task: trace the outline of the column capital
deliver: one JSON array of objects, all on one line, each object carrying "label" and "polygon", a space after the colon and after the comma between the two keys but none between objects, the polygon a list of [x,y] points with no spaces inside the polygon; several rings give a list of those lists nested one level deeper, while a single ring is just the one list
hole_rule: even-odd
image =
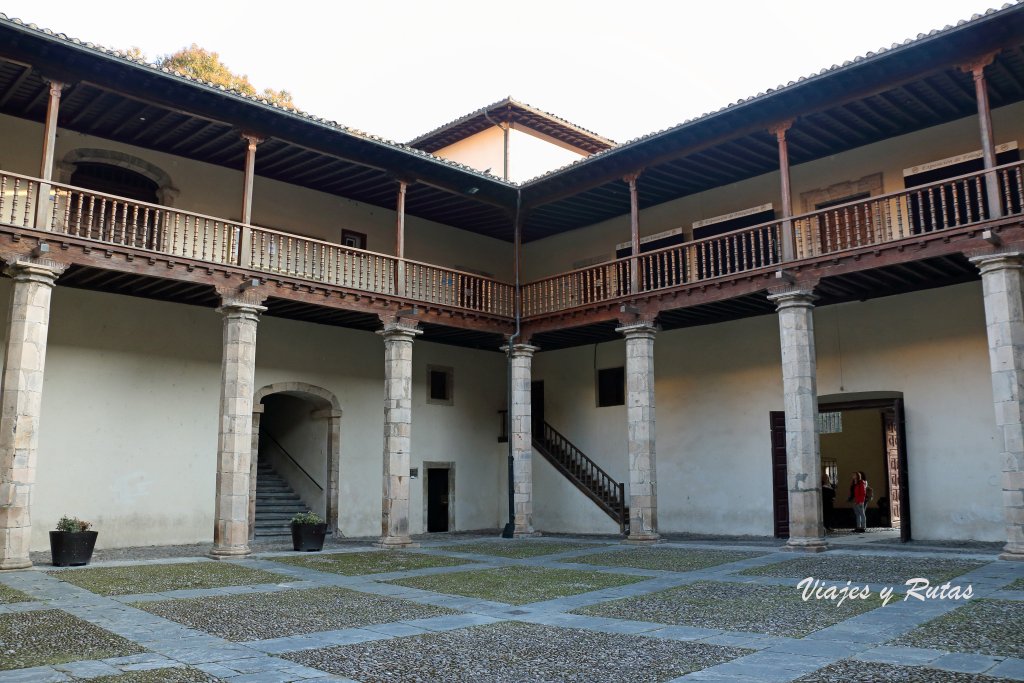
[{"label": "column capital", "polygon": [[63,81],[43,76],[43,80],[48,84],[49,92],[49,96],[52,98],[60,98],[63,90],[68,85]]},{"label": "column capital", "polygon": [[776,305],[777,310],[781,310],[785,308],[812,308],[817,297],[812,287],[796,285],[789,285],[769,289],[768,300]]},{"label": "column capital", "polygon": [[641,175],[643,171],[641,168],[632,172],[623,175],[622,180],[628,184],[635,184]]},{"label": "column capital", "polygon": [[23,282],[32,281],[53,287],[57,278],[67,269],[68,265],[45,257],[31,257],[19,256],[4,260],[8,264],[3,272],[16,281]]},{"label": "column capital", "polygon": [[787,119],[775,123],[769,126],[767,130],[770,134],[774,135],[779,142],[785,140],[787,131],[791,128],[794,122],[794,119]]},{"label": "column capital", "polygon": [[1009,269],[1014,269],[1019,270],[1024,268],[1024,252],[1017,250],[1004,250],[989,253],[969,255],[968,260],[977,267],[982,275],[1000,270]]},{"label": "column capital", "polygon": [[249,287],[242,289],[233,285],[222,285],[215,288],[221,300],[221,304],[217,310],[225,316],[242,315],[250,315],[257,316],[268,309],[263,304],[269,293],[261,287]]},{"label": "column capital", "polygon": [[992,64],[995,58],[1000,51],[996,50],[977,57],[971,61],[960,64],[959,68],[962,72],[971,74],[976,81],[984,78],[984,68]]},{"label": "column capital", "polygon": [[415,338],[424,332],[417,327],[417,323],[408,324],[399,319],[384,321],[384,328],[376,332],[383,337],[385,342],[394,341],[407,341],[412,342]]},{"label": "column capital", "polygon": [[253,133],[243,131],[240,137],[247,142],[250,150],[255,150],[256,147],[266,141],[266,137]]},{"label": "column capital", "polygon": [[[521,357],[532,358],[535,352],[540,350],[539,347],[526,343],[519,343],[511,345],[511,357]],[[499,348],[508,355],[510,351],[510,346],[507,344]]]},{"label": "column capital", "polygon": [[615,331],[622,334],[627,339],[648,337],[652,339],[659,330],[659,328],[653,320],[641,320],[627,323],[622,323],[620,327],[616,328]]}]

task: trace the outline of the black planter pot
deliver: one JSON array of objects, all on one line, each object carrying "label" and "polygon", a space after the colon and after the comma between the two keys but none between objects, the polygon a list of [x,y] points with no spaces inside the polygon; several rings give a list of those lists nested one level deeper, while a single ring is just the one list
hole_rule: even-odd
[{"label": "black planter pot", "polygon": [[327,529],[326,523],[314,524],[298,524],[292,523],[291,530],[293,542],[293,547],[295,551],[322,551]]},{"label": "black planter pot", "polygon": [[80,566],[88,564],[91,558],[98,535],[97,531],[70,532],[62,531],[49,531],[52,561],[52,565],[61,567],[72,566]]}]

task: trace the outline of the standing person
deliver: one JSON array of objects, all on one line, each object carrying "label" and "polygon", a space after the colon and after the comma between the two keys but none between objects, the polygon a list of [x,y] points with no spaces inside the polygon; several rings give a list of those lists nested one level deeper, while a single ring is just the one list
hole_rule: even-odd
[{"label": "standing person", "polygon": [[826,533],[832,532],[834,509],[834,504],[836,493],[834,486],[826,473],[822,473],[822,492],[823,522]]},{"label": "standing person", "polygon": [[861,472],[854,472],[852,488],[852,499],[855,517],[855,533],[864,533],[866,530],[866,515],[865,510],[867,499],[867,484]]}]

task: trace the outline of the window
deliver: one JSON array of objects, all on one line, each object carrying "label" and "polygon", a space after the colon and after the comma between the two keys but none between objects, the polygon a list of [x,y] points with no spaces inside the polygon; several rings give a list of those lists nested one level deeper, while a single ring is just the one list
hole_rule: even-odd
[{"label": "window", "polygon": [[597,389],[598,407],[625,405],[625,380],[624,367],[617,367],[597,370]]},{"label": "window", "polygon": [[366,234],[346,229],[342,229],[341,245],[364,250],[367,248],[367,238]]},{"label": "window", "polygon": [[453,405],[453,369],[449,367],[428,366],[427,371],[427,386],[428,392],[427,399],[427,403],[445,405]]}]

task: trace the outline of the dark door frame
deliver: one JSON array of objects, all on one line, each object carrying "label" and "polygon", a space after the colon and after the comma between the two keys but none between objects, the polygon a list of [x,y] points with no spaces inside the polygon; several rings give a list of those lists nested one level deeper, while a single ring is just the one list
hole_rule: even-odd
[{"label": "dark door frame", "polygon": [[427,532],[428,528],[430,493],[429,488],[430,470],[442,469],[448,471],[448,499],[447,503],[448,521],[448,532],[455,531],[455,505],[456,501],[455,494],[455,462],[440,462],[424,461],[421,467],[423,486],[423,532]]},{"label": "dark door frame", "polygon": [[[843,401],[831,401],[819,404],[818,410],[835,411],[866,409],[877,409],[889,414],[897,429],[899,443],[897,480],[899,488],[900,526],[900,534],[901,542],[911,541],[911,525],[909,479],[904,402],[902,396],[894,398],[870,399]],[[787,538],[789,534],[788,521],[788,474],[784,457],[785,451],[785,420],[783,411],[771,411],[770,416],[770,425],[772,442],[773,498],[774,532],[776,537]],[[780,438],[783,457],[780,464],[778,453]],[[783,510],[782,500],[786,502]]]}]

